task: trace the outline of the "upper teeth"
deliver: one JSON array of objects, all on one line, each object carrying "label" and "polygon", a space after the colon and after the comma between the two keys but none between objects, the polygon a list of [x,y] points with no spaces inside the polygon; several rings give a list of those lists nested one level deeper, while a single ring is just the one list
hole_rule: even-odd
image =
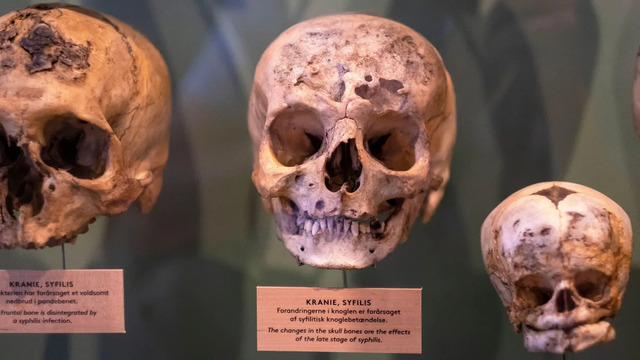
[{"label": "upper teeth", "polygon": [[[349,234],[353,236],[357,236],[361,233],[368,234],[372,232],[371,226],[369,222],[362,222],[340,216],[336,216],[317,219],[312,219],[300,216],[296,220],[296,224],[300,230],[300,232],[305,234],[315,236],[319,234],[326,233],[339,236]],[[379,229],[373,231],[379,233],[384,232],[385,227],[385,223],[381,221]]]}]

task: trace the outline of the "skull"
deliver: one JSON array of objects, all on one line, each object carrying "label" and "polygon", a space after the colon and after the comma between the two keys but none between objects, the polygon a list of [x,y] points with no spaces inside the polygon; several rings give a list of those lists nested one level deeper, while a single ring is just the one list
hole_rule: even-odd
[{"label": "skull", "polygon": [[411,227],[422,208],[425,222],[431,217],[442,196],[449,177],[449,168],[456,129],[455,118],[455,100],[450,78],[436,49],[422,36],[405,26],[386,19],[360,14],[340,14],[305,21],[286,30],[265,51],[257,66],[249,106],[249,127],[254,147],[254,165],[253,180],[267,210],[274,213],[278,235],[299,263],[322,268],[351,269],[374,265],[407,239]]},{"label": "skull", "polygon": [[143,212],[150,211],[161,188],[163,170],[168,154],[168,126],[170,118],[170,87],[167,69],[159,53],[147,40],[126,25],[104,15],[72,5],[56,4],[42,4],[7,14],[0,18],[0,248],[39,248],[75,241],[76,235],[88,231],[88,224],[99,215],[114,215],[124,211],[137,198]]},{"label": "skull", "polygon": [[615,315],[619,309],[629,274],[632,245],[632,235],[630,221],[626,213],[614,202],[602,194],[585,186],[564,182],[546,182],[526,187],[507,198],[488,216],[482,227],[482,249],[486,268],[494,287],[507,308],[510,320],[516,332],[524,331],[525,347],[531,351],[545,351],[559,353],[570,351],[577,352],[596,344],[610,341],[615,338],[615,330],[604,319]]}]

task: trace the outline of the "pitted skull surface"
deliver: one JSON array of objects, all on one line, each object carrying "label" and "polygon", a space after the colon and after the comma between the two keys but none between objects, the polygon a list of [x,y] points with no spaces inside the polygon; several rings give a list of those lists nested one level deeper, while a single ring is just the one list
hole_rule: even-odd
[{"label": "pitted skull surface", "polygon": [[422,208],[425,221],[432,215],[440,200],[449,177],[449,167],[455,135],[455,100],[449,76],[436,49],[419,34],[403,25],[386,19],[361,14],[341,14],[304,21],[285,31],[268,47],[257,66],[249,107],[249,127],[254,146],[254,168],[253,179],[267,209],[274,213],[279,237],[300,263],[317,267],[345,269],[371,266],[389,254],[399,244],[406,240],[411,227]]},{"label": "pitted skull surface", "polygon": [[604,319],[615,315],[619,309],[628,278],[632,246],[632,232],[628,216],[617,204],[602,194],[590,188],[568,182],[549,182],[529,186],[508,197],[486,219],[482,228],[482,248],[486,268],[492,282],[508,311],[510,320],[515,330],[524,332],[525,347],[531,351],[545,351],[559,353],[580,351],[595,344],[611,341],[615,338],[615,330]]},{"label": "pitted skull surface", "polygon": [[171,112],[170,87],[167,69],[157,50],[144,38],[126,25],[104,15],[72,5],[56,4],[41,4],[0,17],[0,248],[40,248],[74,241],[77,235],[88,230],[88,224],[99,215],[113,215],[123,212],[137,198],[143,211],[150,211],[161,188],[162,176],[168,153],[168,126]]}]

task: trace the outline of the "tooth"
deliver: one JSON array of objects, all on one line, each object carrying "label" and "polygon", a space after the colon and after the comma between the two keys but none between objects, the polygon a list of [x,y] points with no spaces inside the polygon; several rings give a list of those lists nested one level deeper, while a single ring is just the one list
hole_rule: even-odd
[{"label": "tooth", "polygon": [[310,233],[312,229],[312,221],[310,220],[306,220],[305,224],[304,229],[306,233]]},{"label": "tooth", "polygon": [[353,221],[350,229],[353,236],[358,236],[358,223],[354,221]]},{"label": "tooth", "polygon": [[369,227],[368,225],[364,223],[360,223],[359,226],[359,232],[362,233],[369,233]]},{"label": "tooth", "polygon": [[322,230],[326,230],[327,228],[327,221],[324,217],[323,219],[320,219],[319,222],[320,226]]},{"label": "tooth", "polygon": [[319,222],[315,221],[313,224],[312,230],[311,231],[312,235],[316,235],[320,230],[320,227]]},{"label": "tooth", "polygon": [[344,219],[343,227],[343,231],[345,234],[349,232],[350,230],[351,225],[351,221],[347,219]]},{"label": "tooth", "polygon": [[305,221],[303,217],[297,217],[296,220],[296,225],[299,226],[304,226]]},{"label": "tooth", "polygon": [[332,218],[328,218],[327,221],[327,227],[329,231],[329,233],[333,234],[334,230],[334,219]]},{"label": "tooth", "polygon": [[382,223],[381,224],[380,229],[380,233],[384,232],[386,223],[384,222]]}]

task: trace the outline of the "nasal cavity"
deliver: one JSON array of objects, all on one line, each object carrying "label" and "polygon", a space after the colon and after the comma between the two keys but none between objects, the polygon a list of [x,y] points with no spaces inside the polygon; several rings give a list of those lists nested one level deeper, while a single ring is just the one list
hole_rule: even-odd
[{"label": "nasal cavity", "polygon": [[568,289],[561,289],[557,295],[556,300],[556,306],[559,313],[567,312],[571,311],[576,308],[576,304],[572,298],[572,292]]},{"label": "nasal cavity", "polygon": [[340,143],[329,158],[326,164],[326,169],[325,184],[328,189],[333,192],[338,192],[344,185],[347,192],[354,192],[360,187],[360,178],[362,171],[362,164],[359,160],[355,139],[350,139],[346,142]]}]

